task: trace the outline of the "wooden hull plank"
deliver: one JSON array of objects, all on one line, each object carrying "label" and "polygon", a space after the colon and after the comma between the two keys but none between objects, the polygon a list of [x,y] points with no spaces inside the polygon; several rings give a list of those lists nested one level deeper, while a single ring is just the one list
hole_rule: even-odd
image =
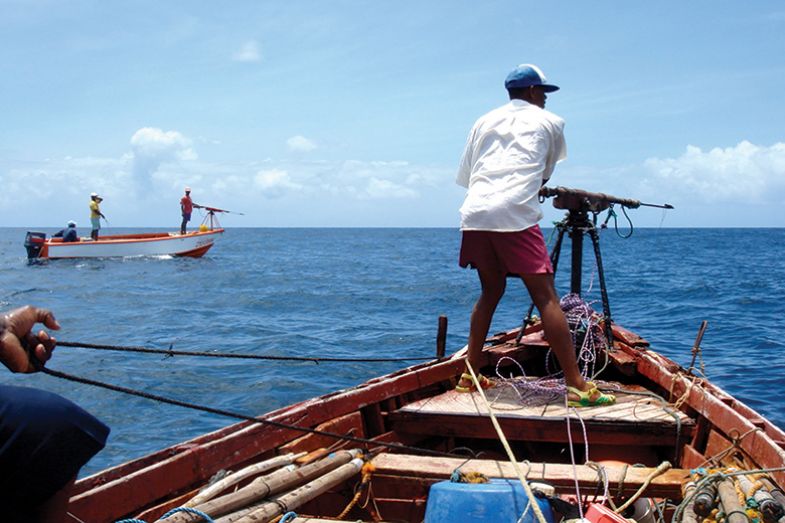
[{"label": "wooden hull plank", "polygon": [[[147,507],[159,502],[161,497],[187,490],[204,481],[220,470],[237,466],[303,435],[300,431],[243,422],[197,438],[179,447],[186,450],[164,460],[145,458],[121,465],[101,474],[99,478],[86,478],[77,483],[76,495],[71,498],[69,510],[85,521],[104,520],[127,515],[140,507]],[[463,360],[448,360],[437,363],[428,363],[415,366],[416,372],[411,372],[412,368],[402,370],[385,377],[372,380],[360,386],[288,406],[268,414],[264,418],[283,423],[310,428],[368,405],[421,389],[432,384],[453,378],[463,367]],[[170,452],[155,453],[159,457],[168,456]]]},{"label": "wooden hull plank", "polygon": [[[736,400],[714,385],[690,385],[688,379],[680,373],[682,369],[672,361],[651,351],[639,351],[638,370],[645,376],[667,390],[672,388],[675,399],[685,395],[685,403],[692,409],[709,420],[711,424],[730,438],[739,438],[736,444],[750,456],[756,456],[757,465],[765,467],[781,467],[785,462],[785,452],[778,442],[785,441],[785,433],[768,422],[764,428],[760,428],[750,421],[746,415],[751,409],[742,403]],[[771,473],[778,484],[785,485],[785,471],[777,471]],[[731,399],[730,402],[723,401],[723,397]]]}]

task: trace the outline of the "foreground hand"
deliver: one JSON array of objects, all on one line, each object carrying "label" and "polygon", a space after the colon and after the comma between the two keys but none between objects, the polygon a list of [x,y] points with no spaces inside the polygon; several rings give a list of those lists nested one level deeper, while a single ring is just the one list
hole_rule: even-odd
[{"label": "foreground hand", "polygon": [[35,372],[47,361],[51,358],[56,342],[46,331],[40,330],[37,335],[30,332],[36,323],[42,323],[49,329],[58,330],[60,326],[51,311],[28,305],[5,313],[0,318],[0,359],[12,372],[25,373]]}]

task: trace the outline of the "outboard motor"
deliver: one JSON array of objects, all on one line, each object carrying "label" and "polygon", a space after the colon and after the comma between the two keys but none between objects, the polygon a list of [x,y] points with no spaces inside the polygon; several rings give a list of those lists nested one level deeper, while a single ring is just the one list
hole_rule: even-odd
[{"label": "outboard motor", "polygon": [[30,260],[38,258],[40,255],[46,239],[46,234],[39,232],[32,232],[28,231],[25,240],[24,245],[27,251],[29,261]]}]

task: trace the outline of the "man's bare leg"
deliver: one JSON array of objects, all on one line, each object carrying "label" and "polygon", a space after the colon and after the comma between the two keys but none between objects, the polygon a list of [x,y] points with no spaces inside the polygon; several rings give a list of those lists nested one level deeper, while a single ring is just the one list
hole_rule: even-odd
[{"label": "man's bare leg", "polygon": [[568,324],[562,310],[556,293],[552,274],[529,274],[521,276],[535,305],[540,312],[546,337],[564,373],[566,385],[582,391],[587,391],[591,388],[580,373]]},{"label": "man's bare leg", "polygon": [[481,294],[474,307],[471,317],[467,360],[475,371],[479,373],[480,363],[480,356],[489,331],[493,315],[505,291],[506,285],[506,274],[485,270],[478,270],[478,274],[481,284]]}]

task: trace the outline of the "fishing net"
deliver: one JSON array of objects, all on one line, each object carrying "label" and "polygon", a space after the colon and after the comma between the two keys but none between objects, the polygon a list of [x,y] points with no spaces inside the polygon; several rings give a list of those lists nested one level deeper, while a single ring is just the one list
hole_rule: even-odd
[{"label": "fishing net", "polygon": [[608,346],[604,330],[604,318],[593,309],[590,304],[586,302],[577,294],[571,293],[565,296],[559,301],[568,323],[574,345],[576,349],[578,364],[581,369],[582,375],[586,378],[597,374],[596,364],[598,360],[598,355],[604,353]]},{"label": "fishing net", "polygon": [[[571,292],[560,300],[560,305],[568,324],[576,354],[578,365],[583,378],[589,380],[600,372],[597,368],[598,356],[605,353],[608,346],[603,327],[603,317],[578,295]],[[563,373],[555,368],[556,359],[550,348],[545,357],[545,376],[539,377],[527,376],[522,366],[514,358],[502,357],[497,364],[496,373],[502,384],[513,388],[521,404],[526,405],[540,404],[557,400],[563,398],[566,393],[566,387],[563,377]],[[520,375],[514,377],[510,374],[506,377],[502,375],[502,368],[510,365],[518,368]]]}]

